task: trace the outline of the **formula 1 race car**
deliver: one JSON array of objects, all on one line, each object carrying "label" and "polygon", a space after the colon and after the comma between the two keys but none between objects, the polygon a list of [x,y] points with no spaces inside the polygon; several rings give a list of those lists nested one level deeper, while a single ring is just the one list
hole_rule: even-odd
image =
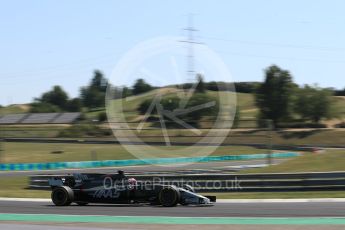
[{"label": "formula 1 race car", "polygon": [[51,198],[53,203],[57,206],[65,206],[69,205],[73,202],[79,205],[86,205],[90,203],[127,204],[141,203],[145,203],[153,205],[161,205],[167,207],[177,206],[177,204],[186,205],[210,205],[217,200],[215,196],[203,196],[195,193],[193,187],[186,185],[179,187],[171,185],[156,184],[150,181],[138,181],[133,178],[127,178],[122,170],[115,174],[76,174],[65,176],[49,178],[49,184],[52,189]]}]

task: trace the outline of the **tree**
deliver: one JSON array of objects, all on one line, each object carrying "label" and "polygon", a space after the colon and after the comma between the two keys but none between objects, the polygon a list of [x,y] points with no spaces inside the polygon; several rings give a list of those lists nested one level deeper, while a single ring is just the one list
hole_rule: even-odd
[{"label": "tree", "polygon": [[100,71],[96,70],[94,73],[94,77],[91,80],[90,84],[86,87],[82,87],[80,91],[80,97],[83,105],[89,108],[91,108],[104,107],[105,103],[105,95],[107,87],[107,81],[106,79]]},{"label": "tree", "polygon": [[255,93],[260,84],[262,83],[258,82],[233,82],[235,83],[227,82],[222,82],[210,81],[212,82],[205,83],[207,90],[216,91],[235,91],[239,93]]},{"label": "tree", "polygon": [[74,98],[70,100],[69,100],[66,105],[66,110],[70,112],[77,112],[81,111],[82,107],[82,104],[80,99],[78,98]]},{"label": "tree", "polygon": [[134,85],[133,84],[133,88],[132,92],[135,96],[136,95],[147,92],[153,89],[153,88],[150,84],[146,83],[144,79],[137,79]]},{"label": "tree", "polygon": [[322,89],[316,86],[313,87],[306,84],[304,87],[297,90],[296,93],[296,98],[295,102],[294,107],[295,112],[300,115],[302,119],[306,120],[310,120],[318,124],[322,118],[329,118],[333,115],[331,114],[332,108],[332,92],[326,89]]},{"label": "tree", "polygon": [[345,88],[341,90],[335,90],[335,96],[345,96]]},{"label": "tree", "polygon": [[196,92],[199,93],[204,93],[206,89],[206,88],[203,75],[201,74],[197,74],[196,79],[197,77],[197,83],[198,81],[196,88]]},{"label": "tree", "polygon": [[91,81],[90,87],[93,88],[97,89],[97,90],[102,92],[106,92],[107,86],[107,80],[108,79],[104,78],[103,73],[98,70],[95,70],[94,72],[94,76]]},{"label": "tree", "polygon": [[31,105],[30,113],[37,113],[58,112],[62,112],[66,111],[73,112],[77,112],[81,111],[81,103],[79,98],[75,98],[70,100],[66,92],[59,86],[54,86],[52,90],[44,93],[42,95],[40,98],[36,98],[34,102]]},{"label": "tree", "polygon": [[292,98],[294,86],[292,79],[292,77],[288,71],[279,68],[278,66],[273,65],[265,70],[265,79],[264,83],[259,86],[256,95],[256,103],[259,108],[260,112],[260,119],[272,119],[275,125],[280,121],[286,120],[290,117],[290,113],[292,108]]},{"label": "tree", "polygon": [[256,89],[258,88],[261,83],[257,82],[235,82],[234,84],[236,91],[236,92],[245,93],[255,93]]},{"label": "tree", "polygon": [[33,102],[35,103],[31,103],[30,113],[42,113],[57,112],[61,112],[61,110],[58,106],[43,102]]},{"label": "tree", "polygon": [[68,100],[68,96],[66,92],[59,86],[54,86],[52,90],[45,93],[37,100],[43,103],[46,103],[54,105],[62,109],[65,108],[66,104]]},{"label": "tree", "polygon": [[123,86],[122,93],[122,98],[124,98],[128,97],[132,95],[132,92],[130,88],[129,90],[129,88],[125,86],[124,88]]},{"label": "tree", "polygon": [[104,107],[105,103],[105,93],[103,92],[98,91],[96,88],[88,87],[82,87],[81,90],[80,95],[82,102],[82,103],[85,107],[92,108]]},{"label": "tree", "polygon": [[216,81],[212,81],[208,83],[207,84],[207,89],[211,91],[219,91],[218,85]]},{"label": "tree", "polygon": [[[37,113],[56,112],[69,111],[69,104],[71,103],[67,94],[62,88],[61,86],[54,86],[51,90],[42,94],[40,98],[36,98],[34,102],[31,105],[30,113]],[[75,108],[73,108],[73,111],[75,111]]]}]

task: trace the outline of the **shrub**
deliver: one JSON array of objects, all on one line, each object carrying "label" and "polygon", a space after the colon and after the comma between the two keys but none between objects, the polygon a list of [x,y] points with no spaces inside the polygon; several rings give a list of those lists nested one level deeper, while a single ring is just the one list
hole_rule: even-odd
[{"label": "shrub", "polygon": [[137,79],[134,85],[133,86],[132,92],[135,96],[136,95],[147,92],[153,89],[153,88],[150,84],[146,83],[144,79]]},{"label": "shrub", "polygon": [[296,122],[290,122],[286,123],[279,123],[275,126],[278,128],[326,128],[328,127],[324,124],[318,123],[312,123]]},{"label": "shrub", "polygon": [[336,128],[345,128],[345,122],[341,122],[341,123],[335,125]]},{"label": "shrub", "polygon": [[58,106],[43,102],[35,102],[31,104],[30,114],[31,113],[42,113],[57,112],[61,112],[61,110]]},{"label": "shrub", "polygon": [[107,116],[106,112],[100,112],[98,115],[98,121],[101,122],[105,122],[107,120]]}]

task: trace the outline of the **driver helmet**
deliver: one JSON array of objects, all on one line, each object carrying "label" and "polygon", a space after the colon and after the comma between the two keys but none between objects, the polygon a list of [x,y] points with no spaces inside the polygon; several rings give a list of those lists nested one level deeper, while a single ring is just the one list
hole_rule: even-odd
[{"label": "driver helmet", "polygon": [[133,186],[135,186],[137,184],[137,180],[134,178],[129,178],[128,181],[129,184]]}]

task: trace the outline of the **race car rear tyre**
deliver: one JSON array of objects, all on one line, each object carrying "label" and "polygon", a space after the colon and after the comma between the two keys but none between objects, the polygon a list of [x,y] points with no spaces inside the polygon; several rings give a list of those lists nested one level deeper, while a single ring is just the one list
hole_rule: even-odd
[{"label": "race car rear tyre", "polygon": [[166,207],[170,207],[175,206],[179,203],[180,199],[180,193],[177,188],[173,186],[169,186],[162,189],[159,194],[159,200],[160,204]]},{"label": "race car rear tyre", "polygon": [[74,194],[71,188],[66,186],[61,186],[63,187],[57,187],[53,189],[51,196],[52,202],[57,206],[66,206],[70,205],[73,201],[74,199]]}]

